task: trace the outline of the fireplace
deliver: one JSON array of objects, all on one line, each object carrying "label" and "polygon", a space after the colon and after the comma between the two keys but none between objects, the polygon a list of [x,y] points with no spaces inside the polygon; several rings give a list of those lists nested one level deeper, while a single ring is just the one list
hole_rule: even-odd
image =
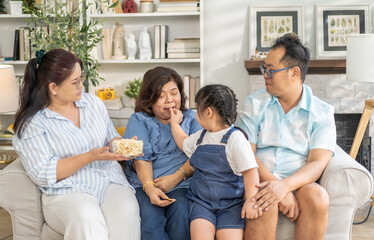
[{"label": "fireplace", "polygon": [[[352,145],[356,130],[360,120],[361,114],[335,114],[335,119],[337,134],[337,143],[345,152],[349,153],[350,149]],[[362,142],[357,155],[356,160],[362,165],[370,171],[371,171],[371,137],[369,137],[369,126],[365,132]]]}]

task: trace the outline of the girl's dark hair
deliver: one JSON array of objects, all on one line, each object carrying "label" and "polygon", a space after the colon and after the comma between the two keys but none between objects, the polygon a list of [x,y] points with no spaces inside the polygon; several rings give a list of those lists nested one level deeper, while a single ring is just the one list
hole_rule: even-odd
[{"label": "girl's dark hair", "polygon": [[144,76],[139,95],[136,101],[135,112],[145,112],[150,116],[154,116],[153,112],[152,107],[157,101],[161,94],[162,89],[165,84],[171,81],[175,82],[178,88],[181,95],[181,105],[180,110],[182,111],[187,110],[185,106],[187,97],[184,92],[182,79],[176,71],[170,68],[160,66],[153,69],[147,71]]},{"label": "girl's dark hair", "polygon": [[300,68],[302,81],[304,83],[305,79],[309,65],[310,55],[309,49],[304,46],[301,42],[301,39],[294,33],[288,33],[277,39],[271,49],[275,49],[280,47],[284,47],[286,51],[284,55],[280,61],[285,63],[285,67],[292,67],[297,66]]},{"label": "girl's dark hair", "polygon": [[48,107],[50,103],[49,88],[49,84],[52,83],[59,85],[69,77],[73,72],[78,62],[82,68],[82,61],[71,52],[61,49],[55,49],[46,53],[43,57],[41,62],[38,67],[36,58],[31,59],[28,63],[25,70],[24,78],[21,89],[19,101],[20,101],[20,107],[15,116],[14,130],[18,137],[21,138],[23,132],[32,118],[38,111]]},{"label": "girl's dark hair", "polygon": [[205,86],[198,91],[195,97],[195,101],[197,105],[197,111],[200,113],[208,107],[213,107],[222,118],[222,122],[230,126],[232,124],[236,121],[237,113],[237,103],[238,101],[235,94],[232,89],[227,86],[219,84],[214,84]]}]

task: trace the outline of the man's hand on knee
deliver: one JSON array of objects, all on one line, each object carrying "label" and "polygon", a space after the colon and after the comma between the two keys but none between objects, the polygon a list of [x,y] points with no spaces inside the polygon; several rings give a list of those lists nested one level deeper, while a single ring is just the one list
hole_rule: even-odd
[{"label": "man's hand on knee", "polygon": [[268,181],[260,183],[261,184],[256,184],[256,187],[260,188],[259,192],[253,197],[255,198],[257,207],[261,210],[267,211],[269,207],[273,205],[277,205],[285,196],[289,191],[288,192],[287,187],[282,181],[276,180],[277,181],[273,180],[272,181]]},{"label": "man's hand on knee", "polygon": [[290,192],[285,195],[285,197],[278,203],[279,211],[281,212],[286,216],[292,221],[298,220],[297,219],[299,215],[299,205],[296,198],[292,192]]}]

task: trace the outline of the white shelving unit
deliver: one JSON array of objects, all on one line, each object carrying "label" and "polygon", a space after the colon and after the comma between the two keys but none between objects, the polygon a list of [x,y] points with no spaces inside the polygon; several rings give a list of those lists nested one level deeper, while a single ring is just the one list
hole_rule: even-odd
[{"label": "white shelving unit", "polygon": [[[7,14],[0,14],[0,56],[13,56],[13,52],[14,40],[15,30],[22,26],[27,26],[27,19],[30,19],[31,15],[29,14],[21,14],[17,15]],[[0,62],[0,64],[9,64],[14,66],[15,71],[16,75],[23,75],[24,71],[27,61],[7,61],[3,62]]]},{"label": "white shelving unit", "polygon": [[[178,72],[181,76],[188,75],[195,77],[199,76],[202,87],[204,83],[203,65],[204,61],[203,50],[204,45],[201,13],[203,8],[203,1],[200,1],[200,12],[169,12],[109,14],[91,14],[88,10],[87,17],[88,20],[98,20],[103,21],[103,28],[113,28],[116,22],[122,22],[125,32],[125,39],[130,32],[134,34],[138,43],[142,26],[146,26],[151,39],[152,55],[154,47],[154,25],[168,25],[168,41],[172,41],[176,38],[196,37],[200,38],[200,59],[160,59],[140,60],[138,53],[135,60],[98,60],[103,68],[99,70],[99,75],[105,79],[105,81],[100,81],[100,86],[96,87],[90,86],[89,93],[96,93],[97,89],[105,87],[114,87],[117,96],[122,96],[129,81],[143,76],[146,71],[158,66],[164,66],[172,68]],[[27,20],[31,16],[28,14],[17,15],[5,14],[0,16],[0,56],[13,56],[14,31],[21,26],[27,26]],[[0,64],[12,64],[17,75],[23,75],[27,61],[7,61],[5,62],[0,62]],[[110,110],[112,116],[120,118],[129,114],[128,109],[125,108],[121,110]],[[156,0],[154,5],[158,5],[158,0]],[[135,1],[139,6],[139,0]]]},{"label": "white shelving unit", "polygon": [[[196,37],[200,38],[200,59],[160,59],[140,60],[138,53],[135,60],[98,60],[103,67],[100,71],[100,76],[104,78],[105,82],[100,82],[100,86],[96,87],[90,86],[90,92],[95,93],[98,88],[107,87],[114,87],[117,96],[122,96],[129,81],[143,76],[146,71],[158,66],[164,66],[172,68],[178,72],[181,76],[188,75],[195,77],[200,76],[201,86],[204,84],[203,63],[203,30],[202,17],[203,1],[200,1],[200,12],[163,12],[141,13],[105,14],[87,14],[88,19],[103,20],[103,27],[113,29],[116,22],[122,22],[125,32],[125,39],[130,32],[134,34],[138,43],[142,26],[146,26],[148,32],[150,36],[153,56],[154,42],[154,25],[168,25],[168,41],[172,41],[176,38]],[[127,108],[119,110],[110,110],[112,116],[125,116],[128,112]],[[155,1],[155,9],[159,1]],[[118,114],[114,113],[118,111]]]}]

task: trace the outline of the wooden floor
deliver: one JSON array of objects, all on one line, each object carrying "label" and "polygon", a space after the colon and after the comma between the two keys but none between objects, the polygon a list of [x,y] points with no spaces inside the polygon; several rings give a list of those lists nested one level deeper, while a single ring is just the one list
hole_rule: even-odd
[{"label": "wooden floor", "polygon": [[[364,223],[359,225],[355,225],[353,226],[353,230],[352,239],[355,240],[373,240],[374,238],[374,216],[370,216],[368,220]],[[12,240],[12,230],[10,217],[8,213],[4,210],[0,208],[0,240]],[[361,221],[365,218],[363,217],[356,217],[354,222],[358,221],[357,222]]]}]

